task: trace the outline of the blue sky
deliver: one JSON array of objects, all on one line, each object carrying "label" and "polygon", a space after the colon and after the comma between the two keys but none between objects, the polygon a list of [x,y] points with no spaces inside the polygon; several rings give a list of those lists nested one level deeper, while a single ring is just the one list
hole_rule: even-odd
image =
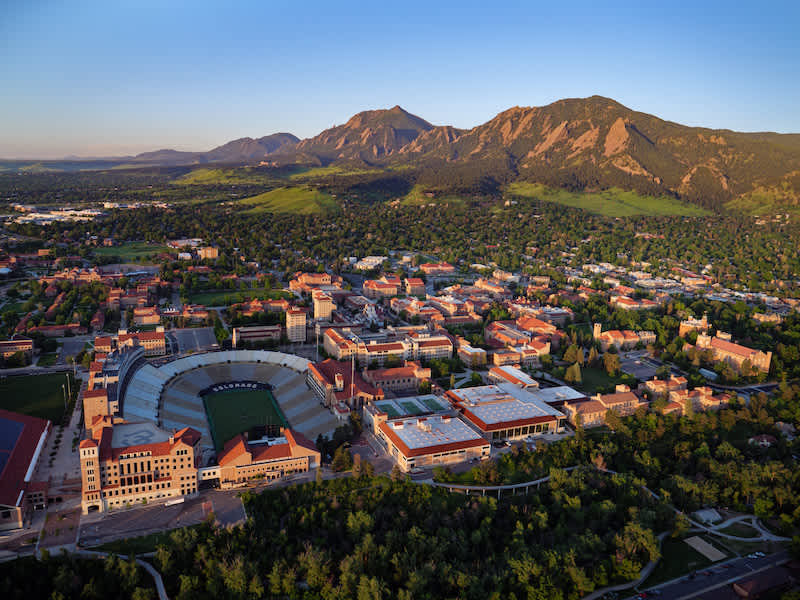
[{"label": "blue sky", "polygon": [[306,138],[363,110],[399,105],[433,123],[472,128],[512,105],[540,106],[564,97],[609,96],[630,107],[681,123],[749,131],[800,132],[800,9],[797,2],[480,2],[331,2],[263,0],[248,2],[127,1],[3,0],[0,4],[0,157],[110,156],[164,148],[205,150],[235,138],[284,131]]}]

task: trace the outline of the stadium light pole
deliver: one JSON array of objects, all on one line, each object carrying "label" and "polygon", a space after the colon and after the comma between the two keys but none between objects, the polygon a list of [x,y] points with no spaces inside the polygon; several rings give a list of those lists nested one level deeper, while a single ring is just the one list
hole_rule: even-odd
[{"label": "stadium light pole", "polygon": [[65,412],[67,409],[66,390],[64,384],[62,384],[62,393],[64,400]]},{"label": "stadium light pole", "polygon": [[65,373],[65,377],[67,382],[67,388],[69,396],[70,400],[71,398],[71,389],[70,380],[68,376],[68,373]]}]

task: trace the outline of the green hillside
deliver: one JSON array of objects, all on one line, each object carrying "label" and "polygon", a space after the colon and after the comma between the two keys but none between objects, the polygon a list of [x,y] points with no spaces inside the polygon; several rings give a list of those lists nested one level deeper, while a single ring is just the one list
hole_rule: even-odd
[{"label": "green hillside", "polygon": [[543,185],[525,182],[518,182],[507,185],[506,190],[508,195],[541,200],[560,204],[611,217],[625,217],[637,215],[670,216],[704,216],[712,213],[697,205],[685,203],[668,196],[657,197],[642,195],[635,192],[613,188],[599,192],[573,192],[566,190],[549,188]]},{"label": "green hillside", "polygon": [[245,212],[249,214],[278,213],[311,214],[322,214],[335,211],[339,208],[336,201],[331,195],[309,186],[299,186],[295,187],[281,187],[259,195],[243,199],[236,204],[240,206],[250,206]]}]

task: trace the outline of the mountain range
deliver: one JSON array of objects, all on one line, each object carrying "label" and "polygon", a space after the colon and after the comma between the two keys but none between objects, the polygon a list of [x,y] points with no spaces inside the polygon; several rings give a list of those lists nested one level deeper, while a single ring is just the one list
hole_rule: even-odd
[{"label": "mountain range", "polygon": [[485,123],[469,129],[435,125],[398,107],[360,112],[346,122],[303,140],[285,132],[255,139],[240,138],[206,152],[183,152],[163,150],[141,154],[126,161],[131,164],[154,165],[192,165],[212,163],[285,165],[290,164],[412,168],[420,179],[474,187],[476,180],[503,184],[515,181],[530,181],[563,188],[589,190],[615,187],[655,195],[666,194],[708,206],[754,202],[797,208],[800,203],[800,134],[747,133],[686,126],[630,109],[611,99],[596,96],[580,99],[564,99],[542,107],[512,107]]}]

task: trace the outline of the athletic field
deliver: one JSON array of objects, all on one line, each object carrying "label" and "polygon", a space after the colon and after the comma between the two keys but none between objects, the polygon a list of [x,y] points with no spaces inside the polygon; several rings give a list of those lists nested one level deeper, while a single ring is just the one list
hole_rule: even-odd
[{"label": "athletic field", "polygon": [[224,446],[225,442],[237,435],[259,425],[274,425],[287,427],[286,421],[270,391],[265,390],[231,390],[207,394],[204,398],[205,407],[216,451],[220,452]]}]

